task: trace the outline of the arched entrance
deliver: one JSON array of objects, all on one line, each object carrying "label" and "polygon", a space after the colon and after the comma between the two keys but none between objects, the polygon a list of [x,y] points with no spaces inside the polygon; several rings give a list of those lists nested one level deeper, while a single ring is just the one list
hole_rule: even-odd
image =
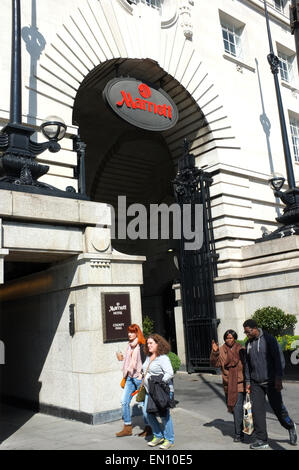
[{"label": "arched entrance", "polygon": [[[182,152],[182,144],[184,136],[184,129],[188,128],[188,134],[190,139],[190,125],[194,130],[194,136],[202,126],[206,126],[206,121],[199,107],[184,87],[153,60],[113,59],[97,67],[85,77],[78,91],[74,104],[73,121],[79,126],[81,139],[87,144],[86,159],[86,191],[91,200],[111,204],[117,213],[119,196],[125,196],[127,207],[138,202],[148,209],[151,204],[170,204],[174,202],[172,183],[177,170],[177,162]],[[155,330],[169,338],[175,349],[175,332],[168,326],[173,324],[174,306],[175,302],[170,287],[179,275],[173,259],[173,250],[176,246],[176,240],[129,240],[113,240],[113,246],[117,251],[134,255],[146,255],[146,261],[143,268],[144,283],[142,291],[143,315],[149,315],[155,322]],[[170,130],[159,132],[140,129],[124,121],[113,113],[104,101],[102,93],[108,81],[116,77],[129,76],[161,88],[173,99],[179,111],[179,119],[176,125]]]}]

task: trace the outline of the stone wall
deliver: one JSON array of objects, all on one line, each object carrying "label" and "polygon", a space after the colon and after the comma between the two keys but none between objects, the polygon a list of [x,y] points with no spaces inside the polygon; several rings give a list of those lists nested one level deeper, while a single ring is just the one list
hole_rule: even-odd
[{"label": "stone wall", "polygon": [[[121,364],[117,361],[115,353],[120,348],[125,352],[126,342],[103,343],[103,317],[101,295],[106,292],[112,293],[129,292],[130,298],[132,323],[141,324],[140,286],[142,282],[142,259],[124,259],[121,255],[101,257],[95,255],[82,255],[71,260],[61,263],[46,271],[26,277],[27,291],[1,303],[1,336],[6,348],[6,364],[2,371],[2,394],[7,397],[38,404],[41,410],[68,417],[74,417],[91,423],[120,418],[121,381]],[[71,304],[75,304],[75,335],[70,337],[69,327],[70,315],[69,308]],[[30,294],[30,285],[34,285],[38,281],[40,286],[39,293]],[[22,280],[8,284],[17,286]],[[47,282],[42,284],[44,278]]]},{"label": "stone wall", "polygon": [[[295,335],[299,335],[299,236],[296,235],[259,243],[240,248],[238,259],[233,262],[222,263],[219,267],[218,276],[214,281],[216,309],[217,317],[220,321],[218,328],[218,336],[219,344],[223,344],[223,336],[226,330],[233,329],[237,332],[239,339],[245,339],[243,324],[246,319],[251,318],[258,308],[269,306],[274,306],[282,309],[285,313],[294,314],[297,318],[297,323],[294,330]],[[183,364],[186,364],[185,344],[183,322],[180,285],[176,283],[174,287],[176,294],[177,306],[175,311],[178,352]]]}]

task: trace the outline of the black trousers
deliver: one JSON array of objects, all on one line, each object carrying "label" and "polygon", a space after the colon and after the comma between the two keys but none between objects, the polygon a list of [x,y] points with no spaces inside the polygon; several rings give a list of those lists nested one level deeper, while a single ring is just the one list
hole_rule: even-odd
[{"label": "black trousers", "polygon": [[266,394],[268,398],[269,403],[280,423],[284,428],[288,430],[292,428],[294,424],[290,417],[286,408],[283,403],[281,392],[277,391],[272,383],[264,385],[252,382],[251,385],[251,391],[250,395],[252,404],[253,419],[254,425],[254,436],[258,439],[266,442],[268,438],[266,424]]}]

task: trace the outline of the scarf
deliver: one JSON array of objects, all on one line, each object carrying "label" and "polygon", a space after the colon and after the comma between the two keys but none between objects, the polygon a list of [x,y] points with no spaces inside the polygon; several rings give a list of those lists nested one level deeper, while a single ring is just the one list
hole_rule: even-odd
[{"label": "scarf", "polygon": [[127,376],[132,377],[136,376],[140,374],[142,368],[142,364],[140,352],[140,348],[138,344],[138,338],[134,338],[136,339],[131,342],[129,342],[125,355],[123,367],[123,376],[125,377]]},{"label": "scarf", "polygon": [[238,397],[238,364],[240,360],[239,352],[241,348],[241,344],[235,343],[231,348],[224,344],[224,349],[227,354],[227,358],[224,366],[228,371],[228,397],[227,401],[228,411],[232,413]]}]

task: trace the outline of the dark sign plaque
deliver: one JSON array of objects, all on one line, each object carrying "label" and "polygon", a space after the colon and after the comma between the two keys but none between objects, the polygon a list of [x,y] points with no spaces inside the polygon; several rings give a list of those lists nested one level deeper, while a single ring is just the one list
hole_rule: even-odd
[{"label": "dark sign plaque", "polygon": [[124,78],[121,77],[110,80],[103,91],[103,95],[104,99],[116,114],[131,124],[137,127],[148,130],[161,132],[170,129],[175,126],[178,120],[179,116],[178,110],[174,102],[171,98],[163,89],[154,87],[134,78],[130,77]]},{"label": "dark sign plaque", "polygon": [[127,329],[131,322],[130,299],[130,293],[102,293],[103,329],[104,342],[110,342],[115,341],[128,340],[128,333]]}]

